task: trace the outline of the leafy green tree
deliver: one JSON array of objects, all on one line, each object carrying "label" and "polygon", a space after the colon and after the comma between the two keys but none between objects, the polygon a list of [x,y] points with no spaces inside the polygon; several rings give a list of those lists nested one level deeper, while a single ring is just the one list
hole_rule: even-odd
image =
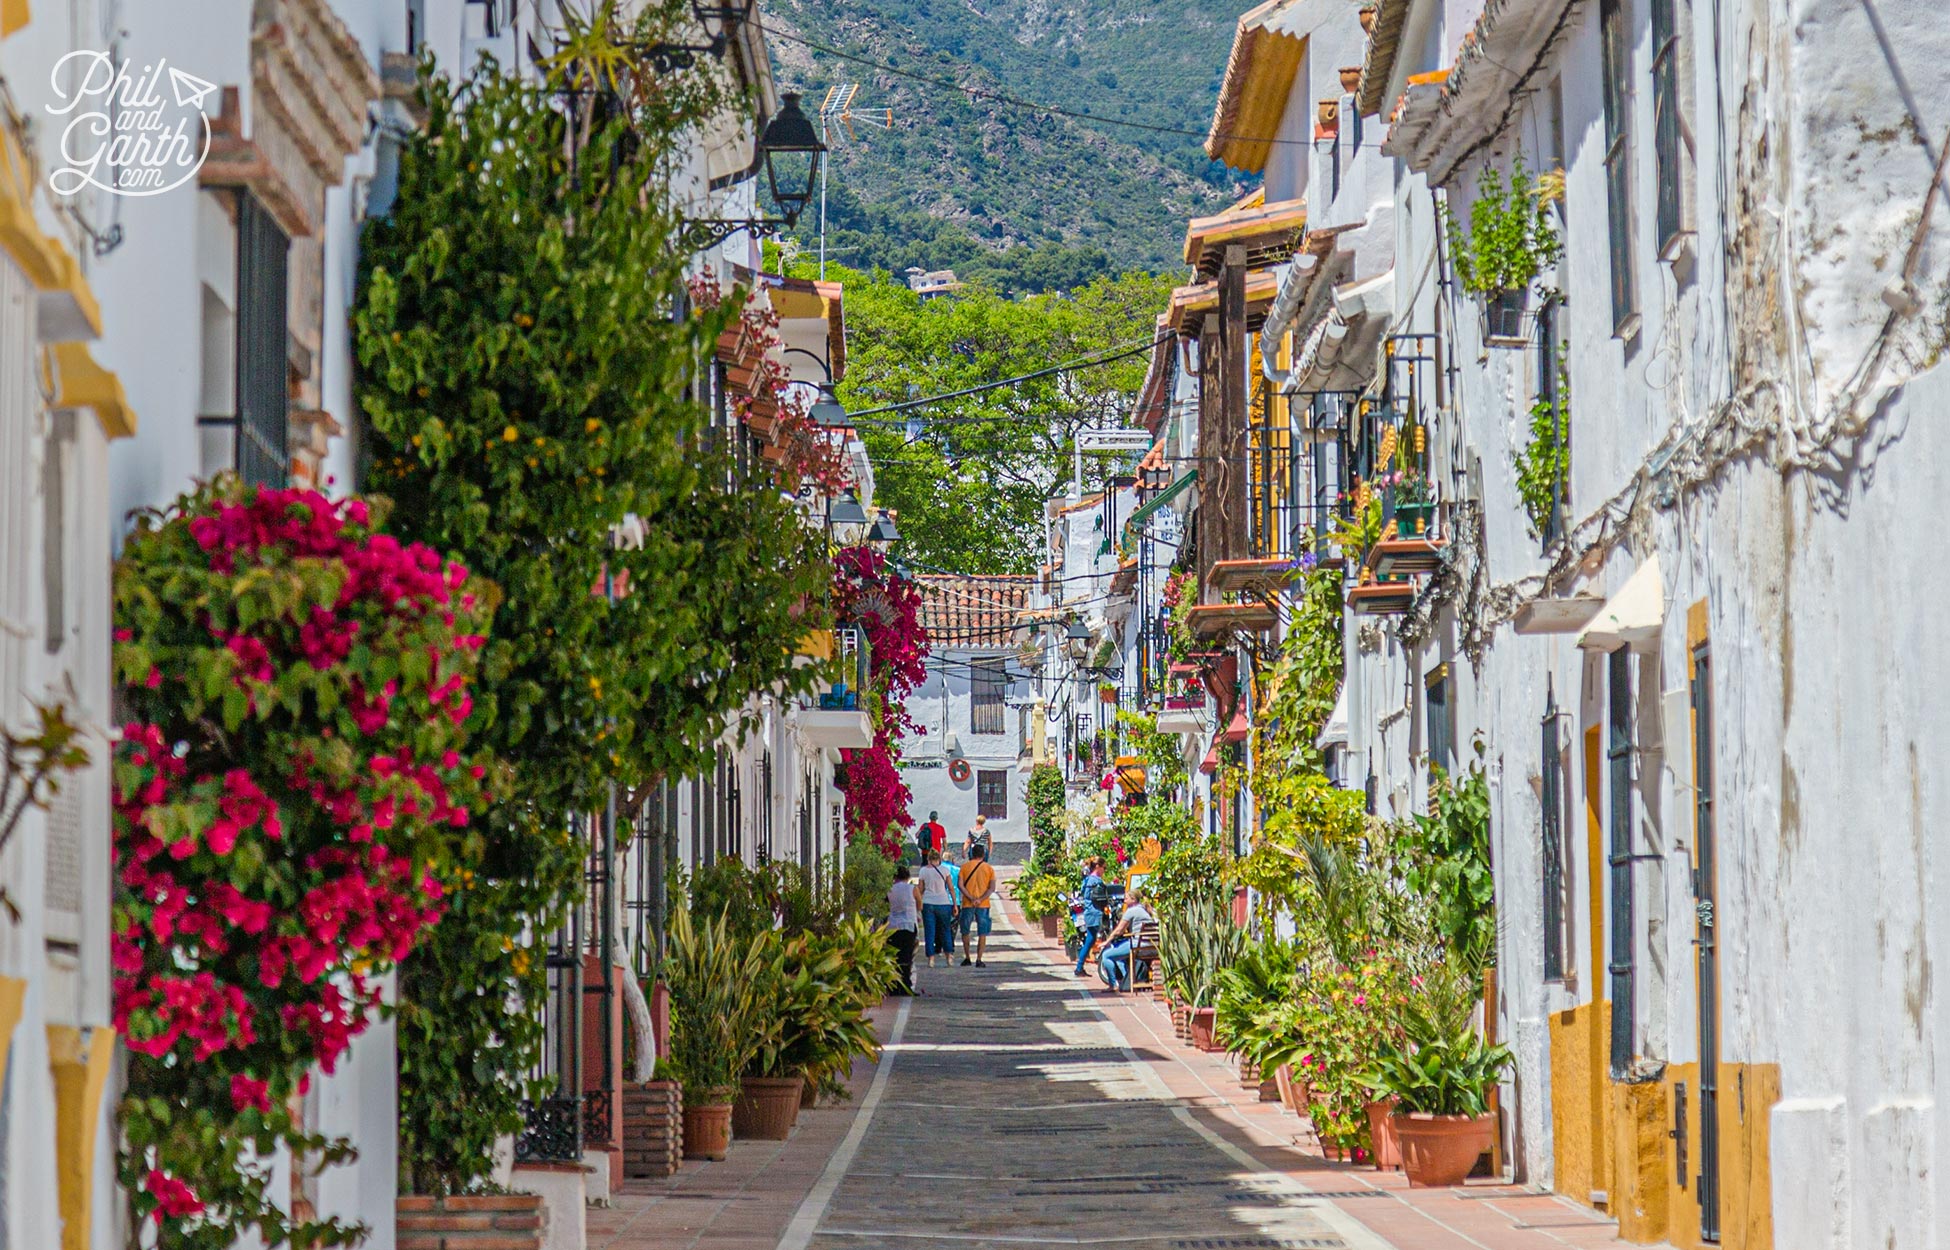
[{"label": "leafy green tree", "polygon": [[[1120,424],[1133,407],[1149,361],[1146,352],[904,412],[860,418],[862,436],[874,461],[878,501],[899,511],[905,553],[925,565],[971,573],[1028,572],[1040,561],[1044,503],[1069,480],[1074,433],[1082,426]],[[1092,282],[1067,296],[1042,296],[1012,301],[981,285],[926,302],[887,275],[838,271],[846,286],[850,350],[840,396],[850,411],[860,412],[917,397],[941,395],[1045,369],[1053,364],[1149,341],[1169,297],[1170,279],[1138,272]],[[1102,457],[1086,457],[1086,475],[1109,469]]]},{"label": "leafy green tree", "polygon": [[[407,1186],[421,1191],[469,1187],[486,1171],[494,1136],[518,1128],[527,1075],[541,1042],[542,942],[578,891],[587,842],[570,831],[576,815],[601,810],[614,783],[626,817],[662,777],[686,773],[705,757],[728,717],[759,690],[805,691],[815,673],[792,666],[793,642],[820,622],[803,605],[823,603],[824,554],[771,477],[748,474],[709,437],[691,383],[736,306],[701,307],[686,290],[681,224],[654,172],[670,139],[716,98],[669,98],[571,122],[537,89],[496,72],[490,63],[459,87],[435,78],[422,84],[429,121],[402,152],[399,198],[390,216],[367,225],[355,318],[359,402],[369,421],[367,486],[394,499],[400,531],[453,553],[505,594],[477,689],[485,723],[480,740],[511,766],[513,781],[486,813],[486,857],[455,888],[446,920],[403,967],[400,991],[402,1170]],[[593,53],[570,72],[609,91],[619,69]],[[645,521],[642,546],[619,546],[616,535],[632,515]]]}]

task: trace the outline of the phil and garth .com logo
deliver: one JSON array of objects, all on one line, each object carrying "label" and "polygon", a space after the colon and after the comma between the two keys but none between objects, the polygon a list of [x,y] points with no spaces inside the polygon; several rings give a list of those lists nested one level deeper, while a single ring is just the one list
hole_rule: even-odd
[{"label": "phil and garth .com logo", "polygon": [[49,187],[65,197],[90,186],[114,195],[149,196],[172,190],[193,178],[209,154],[212,136],[203,101],[218,88],[161,60],[136,70],[103,51],[79,50],[61,57],[50,76],[56,101],[46,106],[48,114],[64,119],[58,149],[60,165],[48,174]]}]

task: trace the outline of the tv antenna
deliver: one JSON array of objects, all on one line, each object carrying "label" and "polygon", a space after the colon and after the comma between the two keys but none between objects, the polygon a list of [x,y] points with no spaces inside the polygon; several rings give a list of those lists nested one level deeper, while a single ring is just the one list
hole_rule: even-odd
[{"label": "tv antenna", "polygon": [[[893,124],[891,108],[858,109],[854,107],[860,88],[859,83],[844,83],[830,86],[819,108],[821,143],[830,149],[836,122],[853,142],[858,142],[858,134],[854,127],[856,121],[890,131]],[[820,167],[819,276],[823,282],[826,274],[827,173],[830,162],[822,160]]]}]

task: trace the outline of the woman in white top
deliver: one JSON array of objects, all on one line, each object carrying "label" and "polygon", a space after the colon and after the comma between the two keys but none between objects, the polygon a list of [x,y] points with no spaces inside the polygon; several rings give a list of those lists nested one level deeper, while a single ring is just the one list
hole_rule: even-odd
[{"label": "woman in white top", "polygon": [[918,873],[922,893],[921,900],[928,967],[933,968],[937,953],[948,958],[949,965],[953,963],[953,928],[956,909],[952,874],[942,863],[942,854],[938,850],[929,852],[927,864]]},{"label": "woman in white top", "polygon": [[895,869],[895,879],[888,893],[890,943],[896,953],[900,979],[896,994],[913,994],[912,975],[921,892],[920,884],[911,879],[909,866],[900,862]]}]

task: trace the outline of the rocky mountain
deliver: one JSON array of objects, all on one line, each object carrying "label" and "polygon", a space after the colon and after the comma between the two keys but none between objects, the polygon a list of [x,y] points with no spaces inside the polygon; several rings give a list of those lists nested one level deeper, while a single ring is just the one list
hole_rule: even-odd
[{"label": "rocky mountain", "polygon": [[[783,86],[802,90],[812,109],[836,83],[859,82],[856,110],[892,109],[892,130],[862,124],[835,136],[828,205],[828,255],[857,268],[950,268],[1014,291],[1066,289],[1101,273],[1137,268],[1166,272],[1180,267],[1184,218],[1223,206],[1237,190],[1235,175],[1205,158],[1201,148],[1240,5],[1233,0],[843,0],[770,0],[763,11]],[[798,233],[805,248],[816,242],[816,210]],[[1045,107],[1024,107],[959,88],[1014,97]]]}]

